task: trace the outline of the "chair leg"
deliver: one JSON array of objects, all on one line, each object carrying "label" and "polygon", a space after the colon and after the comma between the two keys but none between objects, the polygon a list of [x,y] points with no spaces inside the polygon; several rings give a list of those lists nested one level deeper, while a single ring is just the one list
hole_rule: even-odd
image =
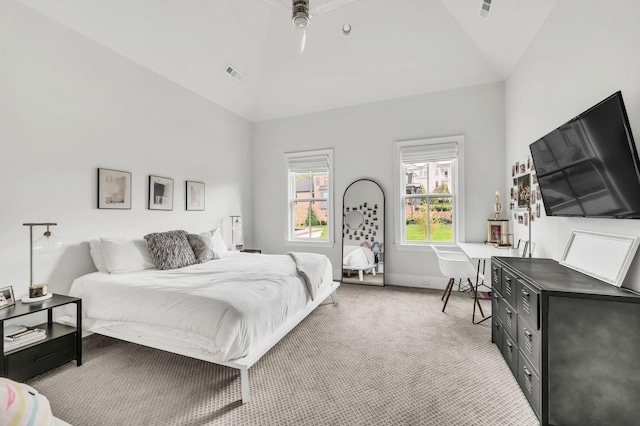
[{"label": "chair leg", "polygon": [[481,307],[480,303],[477,297],[476,291],[473,285],[469,279],[467,279],[468,282],[472,293],[474,297],[474,303],[477,303],[477,307],[478,307],[482,317],[484,318],[484,314]]},{"label": "chair leg", "polygon": [[449,289],[453,284],[453,278],[450,278],[447,285],[446,286],[441,298],[441,301],[444,301],[445,295],[446,297],[447,292]]},{"label": "chair leg", "polygon": [[452,288],[455,280],[453,278],[450,280],[450,284],[448,286],[448,291],[446,291],[446,298],[445,298],[443,307],[442,312],[445,312],[445,309],[448,302],[448,300],[452,291]]}]

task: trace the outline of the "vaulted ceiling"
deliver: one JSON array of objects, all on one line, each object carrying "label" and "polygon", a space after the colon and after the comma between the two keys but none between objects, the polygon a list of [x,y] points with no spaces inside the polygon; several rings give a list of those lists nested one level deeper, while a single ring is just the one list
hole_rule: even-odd
[{"label": "vaulted ceiling", "polygon": [[[186,88],[252,121],[257,121],[503,80],[507,77],[558,0],[493,0],[489,20],[479,16],[482,0],[358,0],[332,11],[311,17],[304,54],[296,59],[290,13],[260,0],[61,0],[53,1],[17,0],[86,37]],[[224,70],[231,65],[242,74],[242,81],[233,80]],[[346,38],[340,29],[346,22],[352,26],[352,34]],[[313,9],[314,4],[330,0],[310,0]]]}]

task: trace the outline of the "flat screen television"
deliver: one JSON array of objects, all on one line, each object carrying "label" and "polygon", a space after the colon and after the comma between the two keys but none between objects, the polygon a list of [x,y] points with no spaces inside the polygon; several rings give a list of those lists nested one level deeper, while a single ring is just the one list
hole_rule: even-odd
[{"label": "flat screen television", "polygon": [[531,144],[530,148],[543,202],[547,216],[568,216],[640,219],[640,163],[628,119],[621,92],[617,92]]}]

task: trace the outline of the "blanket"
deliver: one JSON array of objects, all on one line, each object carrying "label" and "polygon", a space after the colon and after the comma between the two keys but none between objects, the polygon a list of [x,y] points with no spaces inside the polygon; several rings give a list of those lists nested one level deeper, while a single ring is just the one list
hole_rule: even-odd
[{"label": "blanket", "polygon": [[317,291],[323,280],[327,265],[327,257],[319,254],[302,252],[288,252],[287,254],[292,257],[296,265],[297,272],[302,278],[306,285],[312,300],[315,300]]},{"label": "blanket", "polygon": [[343,267],[350,269],[365,269],[372,268],[375,264],[375,257],[372,251],[365,247],[357,247],[349,253],[344,256],[343,263]]}]

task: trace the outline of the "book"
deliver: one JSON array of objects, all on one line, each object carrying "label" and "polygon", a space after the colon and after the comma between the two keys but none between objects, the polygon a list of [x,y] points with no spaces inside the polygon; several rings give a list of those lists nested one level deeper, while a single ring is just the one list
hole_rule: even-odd
[{"label": "book", "polygon": [[18,333],[19,333],[23,332],[27,330],[26,326],[14,324],[11,324],[4,327],[4,336],[5,338],[10,337]]},{"label": "book", "polygon": [[37,341],[42,340],[46,338],[46,334],[45,330],[34,329],[38,331],[35,331],[21,338],[11,341],[4,341],[4,348],[5,352],[19,348],[30,344]]},{"label": "book", "polygon": [[10,334],[5,333],[4,340],[7,341],[12,341],[21,339],[26,337],[33,333],[35,333],[41,331],[45,331],[34,327],[18,326],[18,329],[22,328],[24,329]]}]

